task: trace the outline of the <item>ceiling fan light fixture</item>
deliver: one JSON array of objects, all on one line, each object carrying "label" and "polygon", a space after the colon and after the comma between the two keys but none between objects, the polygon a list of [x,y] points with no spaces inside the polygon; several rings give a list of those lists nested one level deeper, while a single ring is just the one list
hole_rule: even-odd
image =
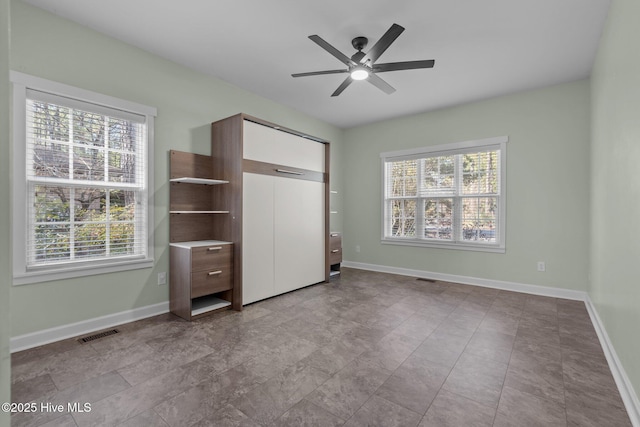
[{"label": "ceiling fan light fixture", "polygon": [[367,45],[368,39],[364,37],[357,37],[352,40],[352,45],[358,52],[349,57],[317,35],[310,35],[309,39],[344,64],[347,68],[292,74],[292,77],[314,76],[321,75],[349,73],[345,79],[331,95],[333,97],[340,95],[347,87],[355,81],[366,80],[379,89],[388,94],[395,92],[394,88],[377,75],[379,73],[394,71],[433,68],[436,61],[430,60],[406,61],[380,64],[376,62],[379,58],[404,30],[404,27],[394,23],[366,54],[363,50]]},{"label": "ceiling fan light fixture", "polygon": [[367,70],[363,67],[355,67],[355,68],[351,70],[351,78],[354,80],[363,80],[367,79],[369,75],[369,71]]}]

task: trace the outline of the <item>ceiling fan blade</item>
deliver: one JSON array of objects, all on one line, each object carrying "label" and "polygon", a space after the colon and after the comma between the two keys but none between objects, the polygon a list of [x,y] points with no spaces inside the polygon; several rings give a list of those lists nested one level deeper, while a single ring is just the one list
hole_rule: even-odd
[{"label": "ceiling fan blade", "polygon": [[292,77],[298,77],[311,76],[320,75],[333,74],[344,73],[348,73],[348,70],[344,69],[340,69],[342,70],[330,70],[313,72],[309,72],[292,74]]},{"label": "ceiling fan blade", "polygon": [[435,64],[435,60],[421,60],[417,61],[413,61],[399,62],[379,64],[375,64],[373,67],[374,72],[384,72],[402,70],[433,68]]},{"label": "ceiling fan blade", "polygon": [[317,35],[312,35],[308,37],[321,47],[343,63],[348,66],[353,66],[357,64],[347,56],[338,50],[323,39]]},{"label": "ceiling fan blade", "polygon": [[370,73],[367,79],[369,82],[383,91],[388,94],[391,94],[397,90],[394,88],[385,81],[373,73]]},{"label": "ceiling fan blade", "polygon": [[334,92],[331,96],[334,97],[340,95],[353,81],[353,80],[349,75],[343,82]]},{"label": "ceiling fan blade", "polygon": [[369,60],[373,63],[377,60],[404,30],[404,27],[394,23],[387,31],[366,54],[359,62],[364,63]]}]

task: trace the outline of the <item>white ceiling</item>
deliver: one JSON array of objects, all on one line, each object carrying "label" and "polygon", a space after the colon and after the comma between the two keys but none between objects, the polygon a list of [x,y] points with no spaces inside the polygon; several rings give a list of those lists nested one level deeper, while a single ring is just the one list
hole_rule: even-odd
[{"label": "white ceiling", "polygon": [[[180,0],[26,0],[30,4],[40,7],[165,58],[218,78],[342,128],[347,128],[388,118],[427,111],[513,92],[581,79],[589,76],[611,0],[344,0]],[[339,97],[329,97],[345,78],[344,74],[291,78],[291,73],[343,68],[339,61],[306,37],[316,33],[348,56],[355,53],[350,41],[357,36],[368,36],[370,48],[394,22],[407,28],[381,57],[377,63],[430,59],[436,59],[436,68],[383,73],[379,75],[398,90],[389,96],[366,81],[352,83]]]}]

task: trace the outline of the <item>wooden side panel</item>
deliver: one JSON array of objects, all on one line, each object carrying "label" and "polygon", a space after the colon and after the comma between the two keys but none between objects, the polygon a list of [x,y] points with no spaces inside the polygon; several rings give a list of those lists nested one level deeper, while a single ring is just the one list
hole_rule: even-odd
[{"label": "wooden side panel", "polygon": [[211,133],[212,141],[211,147],[213,170],[217,178],[229,181],[229,184],[214,186],[214,198],[231,213],[214,218],[213,233],[218,240],[229,241],[233,243],[234,258],[233,287],[231,301],[233,310],[242,310],[242,304],[242,201],[243,183],[242,179],[243,135],[243,115],[240,114],[212,123]]},{"label": "wooden side panel", "polygon": [[170,211],[203,211],[218,210],[212,205],[213,191],[214,186],[172,182],[170,185]]},{"label": "wooden side panel", "polygon": [[170,246],[170,272],[169,276],[170,290],[170,311],[180,317],[187,320],[191,320],[191,285],[190,281],[191,277],[190,270],[191,266],[190,251],[189,249]]},{"label": "wooden side panel", "polygon": [[213,231],[212,224],[212,217],[217,216],[224,216],[227,214],[170,214],[170,243],[198,240],[217,240]]},{"label": "wooden side panel", "polygon": [[[326,142],[324,147],[325,151],[324,162],[325,160],[324,199],[324,218],[325,230],[328,231],[331,229],[330,220],[330,191],[331,187],[330,178],[330,143]],[[325,232],[325,281],[330,281],[330,275],[331,265],[330,260],[330,237],[328,232]]]},{"label": "wooden side panel", "polygon": [[221,179],[214,176],[214,173],[211,160],[211,156],[202,155],[174,150],[170,150],[170,179],[185,177],[194,177],[210,179]]}]

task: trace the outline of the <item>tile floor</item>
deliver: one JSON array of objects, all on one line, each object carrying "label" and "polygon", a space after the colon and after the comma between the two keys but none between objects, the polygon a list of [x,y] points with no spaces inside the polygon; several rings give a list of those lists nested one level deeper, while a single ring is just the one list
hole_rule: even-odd
[{"label": "tile floor", "polygon": [[344,268],[341,278],[248,306],[241,312],[227,311],[190,323],[167,314],[121,326],[121,333],[84,344],[70,339],[13,355],[13,401],[59,404],[90,402],[91,412],[42,412],[16,414],[12,418],[12,426],[80,426],[107,425],[140,426],[399,426],[627,426],[631,425],[583,303],[442,282],[429,283],[412,278]]}]

